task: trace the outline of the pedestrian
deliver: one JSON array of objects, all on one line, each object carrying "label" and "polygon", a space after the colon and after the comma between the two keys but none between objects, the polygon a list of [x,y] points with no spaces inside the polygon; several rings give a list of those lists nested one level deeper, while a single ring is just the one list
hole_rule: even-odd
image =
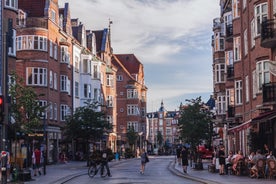
[{"label": "pedestrian", "polygon": [[146,163],[149,162],[148,156],[147,153],[146,154],[144,147],[141,152],[141,157],[140,155],[141,159],[141,163],[140,174],[144,174],[145,168]]},{"label": "pedestrian", "polygon": [[41,160],[41,155],[42,157],[41,152],[37,147],[33,152],[32,159],[33,162],[34,176],[38,176],[37,175],[38,172],[40,176],[41,174],[40,168]]},{"label": "pedestrian", "polygon": [[225,172],[225,155],[224,146],[222,145],[221,144],[220,149],[218,153],[219,161],[220,168],[219,169],[219,173],[220,175],[224,175],[225,174],[224,170]]},{"label": "pedestrian", "polygon": [[181,165],[181,148],[179,145],[176,150],[176,154],[178,163],[178,165]]},{"label": "pedestrian", "polygon": [[106,168],[108,176],[110,177],[113,175],[111,175],[108,163],[109,159],[108,161],[109,157],[108,152],[105,148],[102,153],[102,158],[101,165],[102,163],[101,172],[101,176],[103,176],[104,166]]},{"label": "pedestrian", "polygon": [[182,165],[184,174],[185,173],[187,173],[188,159],[188,151],[186,147],[184,145],[181,151]]},{"label": "pedestrian", "polygon": [[226,157],[226,161],[225,170],[227,175],[228,173],[229,167],[230,169],[230,175],[231,173],[232,168],[231,170],[233,163],[233,152],[231,151],[230,150],[227,158]]}]

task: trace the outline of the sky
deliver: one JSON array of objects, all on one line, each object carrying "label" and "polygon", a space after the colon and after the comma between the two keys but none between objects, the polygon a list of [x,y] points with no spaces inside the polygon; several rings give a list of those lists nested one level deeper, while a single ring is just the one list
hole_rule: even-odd
[{"label": "sky", "polygon": [[147,112],[152,112],[158,110],[162,101],[166,110],[171,111],[178,110],[180,103],[187,104],[186,100],[195,99],[200,96],[203,102],[207,102],[210,97],[213,93],[212,52],[211,41],[213,23],[213,19],[220,16],[219,0],[59,0],[59,6],[64,8],[64,3],[68,2],[71,13],[71,18],[78,18],[88,30],[101,30],[109,27],[109,21],[112,21],[111,28],[111,44],[114,54],[134,54],[144,66],[145,82],[148,89],[147,96]]}]

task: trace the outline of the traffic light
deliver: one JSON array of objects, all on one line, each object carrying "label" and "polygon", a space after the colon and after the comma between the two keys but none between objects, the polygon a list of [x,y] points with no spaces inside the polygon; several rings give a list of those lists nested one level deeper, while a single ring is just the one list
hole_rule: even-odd
[{"label": "traffic light", "polygon": [[2,95],[0,95],[0,122],[3,122],[4,118],[4,96]]}]

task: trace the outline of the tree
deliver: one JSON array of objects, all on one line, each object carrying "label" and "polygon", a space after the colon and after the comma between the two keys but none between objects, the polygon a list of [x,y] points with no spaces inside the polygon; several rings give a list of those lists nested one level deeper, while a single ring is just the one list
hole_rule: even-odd
[{"label": "tree", "polygon": [[[210,123],[212,123],[212,119],[213,115],[212,114],[202,101],[200,96],[199,98],[189,100],[185,100],[188,102],[187,106],[181,107],[180,112],[179,126],[180,132],[180,136],[183,141],[189,144],[190,144],[191,148],[194,153],[197,153],[197,149],[199,145],[210,137]],[[201,162],[201,160],[197,154],[197,162]]]},{"label": "tree", "polygon": [[10,120],[13,128],[24,133],[34,133],[42,130],[43,125],[41,121],[41,115],[44,113],[47,106],[41,106],[39,102],[39,97],[44,96],[44,94],[37,94],[32,87],[25,86],[24,83],[23,79],[19,77],[15,74],[13,73],[11,76],[11,81],[12,81],[9,85],[10,116]]},{"label": "tree", "polygon": [[127,135],[128,142],[131,148],[131,151],[134,152],[134,146],[138,138],[138,133],[136,132],[135,131],[133,126],[131,126],[127,131],[126,137]]},{"label": "tree", "polygon": [[86,149],[88,152],[88,142],[96,142],[101,140],[105,134],[109,132],[112,128],[112,126],[106,119],[106,115],[104,111],[97,111],[97,109],[99,105],[97,103],[87,102],[85,105],[77,108],[73,115],[66,118],[66,122],[67,122],[64,128],[64,134],[67,140],[77,140],[77,139],[87,143],[87,145],[86,143],[87,149]]},{"label": "tree", "polygon": [[[43,114],[47,106],[40,105],[39,101],[39,97],[44,96],[43,94],[37,94],[32,87],[24,86],[25,83],[22,78],[21,78],[14,73],[12,73],[10,77],[9,90],[8,92],[9,96],[9,123],[10,121],[9,128],[9,138],[14,140],[17,146],[18,140],[17,133],[23,135],[32,134],[38,132],[43,132],[43,124],[41,120]],[[16,161],[17,155],[17,150],[15,150],[14,156]],[[15,145],[15,149],[18,147]],[[27,162],[28,164],[28,159]]]},{"label": "tree", "polygon": [[159,130],[157,133],[157,142],[160,148],[162,146],[163,142],[163,137],[161,132]]}]

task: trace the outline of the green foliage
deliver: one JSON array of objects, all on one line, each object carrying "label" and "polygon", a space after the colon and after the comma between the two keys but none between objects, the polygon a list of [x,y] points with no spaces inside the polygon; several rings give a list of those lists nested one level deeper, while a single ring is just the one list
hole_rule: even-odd
[{"label": "green foliage", "polygon": [[43,96],[43,94],[37,94],[32,87],[25,86],[24,83],[23,79],[18,76],[14,73],[11,76],[11,81],[12,81],[9,85],[10,107],[10,119],[14,122],[11,122],[12,124],[13,129],[26,133],[33,133],[37,131],[42,129],[42,127],[41,116],[47,107],[48,106],[40,106],[39,102],[38,101],[40,96]]},{"label": "green foliage", "polygon": [[137,131],[136,133],[133,126],[131,126],[128,130],[126,135],[128,140],[129,145],[132,147],[132,145],[134,145],[135,144],[138,137]]},{"label": "green foliage", "polygon": [[65,133],[66,137],[70,140],[75,139],[90,140],[95,142],[101,139],[105,133],[107,133],[112,129],[112,125],[107,121],[105,117],[106,117],[105,112],[101,111],[97,111],[97,109],[98,105],[94,103],[90,103],[88,102],[85,106],[79,107],[78,107],[73,115],[67,118],[67,122],[65,128]]},{"label": "green foliage", "polygon": [[212,123],[212,119],[213,115],[212,114],[204,104],[201,99],[201,97],[197,97],[199,98],[189,100],[185,100],[188,102],[187,107],[180,109],[180,113],[179,126],[181,139],[185,142],[190,144],[192,149],[195,150],[197,149],[195,148],[205,140],[208,140],[212,131],[210,129],[210,123]]},{"label": "green foliage", "polygon": [[162,146],[163,142],[163,137],[161,132],[159,130],[157,133],[157,141],[159,146]]}]

